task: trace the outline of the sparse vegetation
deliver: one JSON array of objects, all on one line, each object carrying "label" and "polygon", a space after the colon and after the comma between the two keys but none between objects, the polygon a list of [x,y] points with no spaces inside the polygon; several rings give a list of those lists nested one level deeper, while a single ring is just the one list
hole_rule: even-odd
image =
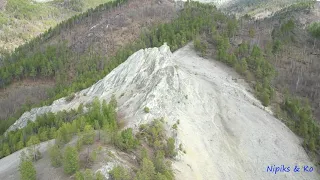
[{"label": "sparse vegetation", "polygon": [[54,167],[60,167],[62,165],[62,161],[63,159],[61,150],[58,145],[55,144],[48,148],[50,158],[51,164]]},{"label": "sparse vegetation", "polygon": [[309,31],[312,35],[313,36],[316,38],[320,38],[320,22],[315,22],[311,24],[310,24],[308,29]]},{"label": "sparse vegetation", "polygon": [[82,142],[87,145],[88,144],[93,144],[95,139],[95,132],[91,125],[85,125],[84,130],[82,135],[80,135],[80,138],[82,138]]},{"label": "sparse vegetation", "polygon": [[131,179],[130,174],[127,169],[121,166],[117,166],[113,168],[109,173],[111,175],[112,179],[117,180],[129,180]]},{"label": "sparse vegetation", "polygon": [[75,94],[74,93],[70,94],[70,95],[66,97],[66,101],[68,102],[72,101],[75,97]]},{"label": "sparse vegetation", "polygon": [[179,150],[182,151],[183,151],[183,147],[181,143],[179,145]]},{"label": "sparse vegetation", "polygon": [[21,179],[26,180],[36,180],[36,171],[31,158],[27,156],[23,151],[21,154],[20,160],[20,164],[19,167],[20,175]]},{"label": "sparse vegetation", "polygon": [[84,171],[77,171],[75,175],[75,179],[78,180],[95,180],[99,178],[101,178],[101,173],[100,175],[98,174],[95,175],[92,171],[93,170],[87,169]]},{"label": "sparse vegetation", "polygon": [[[221,26],[217,27],[218,22],[219,23],[225,24],[229,17],[219,18],[213,16],[210,21],[206,22],[207,29],[205,29],[199,34],[204,34],[205,38],[201,38],[202,41],[209,42],[211,46],[213,46],[217,53],[213,56],[232,67],[234,67],[237,72],[245,77],[248,81],[252,81],[255,87],[256,95],[261,101],[264,106],[269,106],[273,99],[275,92],[272,82],[276,74],[275,67],[267,59],[277,59],[278,55],[291,43],[295,43],[294,33],[297,27],[296,22],[292,19],[282,20],[282,21],[279,27],[274,27],[272,34],[272,44],[262,49],[256,45],[250,45],[245,42],[241,43],[238,47],[233,47],[229,41],[233,38],[228,32],[228,26]],[[307,103],[301,103],[299,98],[287,97],[281,105],[281,113],[286,124],[297,134],[304,138],[304,147],[312,154],[318,153],[314,150],[320,146],[319,126],[313,118],[311,109]],[[310,3],[298,3],[283,11],[282,12],[292,11],[292,8],[309,8],[314,2]],[[317,33],[317,24],[312,24],[309,28],[309,32],[315,37]],[[253,33],[251,29],[249,35],[253,38]],[[201,42],[193,42],[199,44]],[[196,50],[200,50],[199,48],[195,48]],[[310,156],[314,159],[314,155]]]},{"label": "sparse vegetation", "polygon": [[198,51],[200,51],[202,56],[205,56],[207,49],[207,44],[204,42],[199,40],[201,39],[198,37],[196,37],[193,42],[194,44],[195,49]]},{"label": "sparse vegetation", "polygon": [[[202,6],[204,14],[201,16],[206,18],[203,18],[199,21],[204,23],[205,25],[199,33],[203,33],[206,37],[201,39],[205,43],[209,42],[215,47],[217,51],[216,55],[217,59],[227,64],[232,67],[234,67],[237,72],[251,80],[255,80],[259,83],[256,84],[256,93],[258,98],[262,101],[265,106],[269,105],[273,96],[273,88],[271,85],[271,81],[275,75],[275,70],[273,66],[263,57],[263,53],[261,49],[256,45],[251,48],[249,46],[246,42],[242,43],[239,47],[233,48],[230,44],[230,38],[232,38],[236,32],[238,28],[238,24],[234,17],[228,17],[213,9],[205,6]],[[290,21],[282,28],[284,33],[292,31],[294,27],[293,21]],[[197,39],[194,41],[196,50],[200,50],[202,54],[204,51],[199,48],[201,43],[204,44]],[[216,25],[220,23],[228,24],[219,28]]]},{"label": "sparse vegetation", "polygon": [[131,128],[129,128],[122,131],[117,135],[115,143],[116,146],[123,151],[130,151],[134,149],[135,149],[139,142],[138,141],[134,136]]},{"label": "sparse vegetation", "polygon": [[38,137],[34,135],[33,137],[32,135],[27,143],[28,148],[29,146],[29,150],[30,156],[31,156],[33,161],[36,161],[40,159],[41,157],[41,156],[40,152],[38,148],[39,148],[39,145],[40,141]]},{"label": "sparse vegetation", "polygon": [[[96,98],[88,107],[89,111],[83,114],[82,108],[80,106],[77,111],[71,111],[69,114],[64,112],[64,114],[58,113],[55,115],[50,113],[38,118],[35,123],[30,123],[28,126],[21,130],[10,132],[12,136],[13,134],[19,135],[30,127],[35,128],[34,130],[45,125],[47,123],[54,123],[55,127],[59,127],[56,133],[56,143],[49,148],[49,154],[52,166],[57,167],[63,166],[64,172],[69,175],[75,174],[76,179],[100,179],[103,177],[94,174],[89,170],[81,171],[81,163],[85,164],[84,168],[88,168],[89,165],[97,159],[98,154],[97,150],[91,150],[90,147],[97,135],[90,124],[101,124],[103,131],[102,133],[107,133],[109,138],[108,145],[113,145],[122,151],[126,151],[129,153],[133,151],[136,151],[140,144],[139,140],[135,136],[130,128],[120,131],[117,128],[115,108],[117,103],[113,98],[108,105],[104,100],[102,103]],[[168,143],[170,147],[166,148],[166,142],[164,130],[161,120],[153,122],[149,125],[142,125],[148,129],[148,137],[156,140],[156,143],[149,142],[154,150],[158,152],[158,150],[164,152],[165,149],[172,151],[172,147]],[[111,171],[111,174],[114,179],[132,179],[131,173],[121,167],[117,167]],[[79,154],[82,150],[83,144],[87,144],[85,152],[92,152],[87,154],[89,161],[85,160],[81,160]],[[28,145],[36,145],[40,142],[36,134],[31,133]],[[69,142],[72,139],[73,135],[78,135],[78,140],[77,147],[75,147],[68,145],[64,148],[65,144]],[[158,155],[158,160],[154,163],[168,163],[163,156]],[[173,177],[170,166],[165,167],[166,174],[163,175]],[[145,166],[139,172],[143,174]],[[76,116],[78,118],[69,120],[71,119],[68,118]],[[51,131],[50,125],[46,130]],[[140,177],[143,178],[144,176],[137,175],[136,178]],[[61,122],[62,118],[66,120],[66,122]],[[149,158],[148,163],[153,163]],[[109,156],[114,158],[114,155],[110,154]],[[158,174],[164,170],[159,170]],[[55,124],[58,121],[60,125]],[[171,139],[167,142],[172,142],[172,139]],[[34,156],[31,152],[31,158]],[[156,148],[161,147],[161,149]]]},{"label": "sparse vegetation", "polygon": [[[6,137],[1,137],[2,144],[0,144],[0,152],[1,158],[24,147],[26,147],[26,145],[31,146],[33,151],[37,152],[37,146],[40,141],[47,141],[45,140],[56,138],[56,144],[61,146],[69,142],[74,135],[78,135],[77,134],[80,130],[79,139],[81,139],[80,147],[84,144],[92,144],[94,140],[95,135],[94,131],[92,127],[96,122],[100,126],[106,128],[111,132],[117,131],[116,115],[114,106],[115,102],[113,102],[113,105],[107,104],[104,100],[102,103],[97,99],[95,99],[92,104],[87,107],[91,110],[84,114],[80,105],[77,111],[74,110],[69,112],[59,112],[56,114],[50,113],[37,117],[36,122],[29,122],[25,128],[14,131],[9,132]],[[11,145],[9,147],[9,140]],[[109,117],[107,119],[103,117]]]},{"label": "sparse vegetation", "polygon": [[317,39],[320,39],[320,22],[313,22],[313,23],[309,25],[308,30],[310,34],[311,34],[314,39],[314,43],[313,48],[315,48],[315,46]]},{"label": "sparse vegetation", "polygon": [[317,125],[315,119],[313,118],[311,108],[308,102],[302,101],[299,99],[287,95],[283,104],[282,105],[282,110],[280,115],[278,112],[278,116],[284,120],[289,128],[293,130],[296,134],[300,135],[304,140],[303,144],[304,148],[308,149],[313,158],[317,152],[316,150],[320,145],[320,138],[319,134],[320,130],[319,125]]},{"label": "sparse vegetation", "polygon": [[177,130],[178,127],[176,123],[171,127],[175,130]]},{"label": "sparse vegetation", "polygon": [[169,138],[167,141],[166,155],[169,157],[173,158],[174,157],[178,154],[177,153],[175,150],[175,139],[173,138]]},{"label": "sparse vegetation", "polygon": [[73,174],[78,170],[80,165],[79,164],[79,156],[77,151],[76,148],[69,146],[67,146],[64,153],[63,158],[63,164],[64,172],[67,174]]},{"label": "sparse vegetation", "polygon": [[[0,88],[4,88],[16,80],[23,80],[31,77],[34,80],[43,78],[48,79],[54,79],[56,86],[52,88],[50,88],[48,94],[50,98],[43,102],[36,105],[41,106],[52,103],[56,99],[67,96],[76,90],[71,90],[76,86],[70,84],[70,80],[74,83],[74,78],[70,77],[70,62],[76,59],[77,65],[72,65],[76,73],[78,90],[85,88],[85,86],[89,86],[96,81],[91,78],[101,79],[102,75],[111,71],[110,67],[114,68],[114,63],[118,63],[118,59],[114,59],[112,63],[107,63],[104,69],[99,70],[94,66],[88,65],[94,63],[93,61],[100,62],[102,57],[96,54],[93,56],[87,52],[78,59],[79,55],[74,53],[67,47],[65,41],[62,40],[51,44],[52,43],[47,44],[48,41],[55,36],[59,35],[62,31],[72,27],[77,23],[81,21],[95,13],[103,11],[107,11],[127,1],[122,0],[107,2],[110,0],[90,0],[89,4],[86,1],[86,8],[92,8],[92,4],[97,3],[104,3],[95,8],[64,21],[53,28],[48,29],[46,32],[38,36],[27,43],[15,49],[15,51],[0,58],[1,59],[0,74]],[[6,120],[0,120],[0,134],[3,134],[6,129],[24,112],[27,111],[36,106],[34,103],[27,102],[21,105],[21,109],[15,107],[13,112],[9,113],[10,117]],[[100,71],[101,75],[93,75],[92,72],[95,72]],[[89,82],[83,79],[91,79],[94,81]],[[68,86],[70,89],[65,91]],[[38,5],[41,3],[35,3]]]}]

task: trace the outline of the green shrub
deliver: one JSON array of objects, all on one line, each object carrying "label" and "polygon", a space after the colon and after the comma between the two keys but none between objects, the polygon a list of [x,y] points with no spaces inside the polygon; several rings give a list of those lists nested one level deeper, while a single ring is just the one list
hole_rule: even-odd
[{"label": "green shrub", "polygon": [[94,180],[98,178],[95,178],[95,176],[91,169],[87,169],[83,172],[84,171],[77,171],[75,175],[75,179],[78,180]]},{"label": "green shrub", "polygon": [[92,151],[89,158],[91,162],[93,162],[97,160],[97,151],[95,150],[93,151]]},{"label": "green shrub", "polygon": [[129,180],[131,179],[130,174],[127,169],[121,166],[117,166],[113,168],[109,173],[111,176],[113,180]]},{"label": "green shrub", "polygon": [[292,31],[294,30],[295,26],[295,24],[293,20],[291,19],[285,23],[281,25],[281,29],[280,27],[282,33],[287,34]]},{"label": "green shrub", "polygon": [[122,132],[117,135],[116,141],[115,143],[118,148],[125,151],[129,151],[135,149],[136,147],[139,143],[137,139],[134,136],[131,128],[129,128],[122,131]]},{"label": "green shrub", "polygon": [[105,178],[100,171],[98,171],[95,176],[96,176],[96,180],[105,180]]},{"label": "green shrub", "polygon": [[273,54],[275,54],[281,51],[282,44],[280,40],[276,40],[275,42],[274,40],[272,51]]},{"label": "green shrub", "polygon": [[178,127],[176,123],[171,127],[175,130],[177,130]]},{"label": "green shrub", "polygon": [[196,37],[193,42],[194,44],[195,49],[196,51],[200,51],[201,52],[201,56],[205,56],[206,55],[207,47],[207,43],[200,41],[200,38]]},{"label": "green shrub", "polygon": [[310,24],[308,28],[308,30],[311,34],[313,36],[317,38],[320,38],[320,22],[315,22],[311,24]]},{"label": "green shrub", "polygon": [[84,177],[84,173],[80,171],[77,171],[75,175],[75,180],[85,180]]},{"label": "green shrub", "polygon": [[57,145],[54,145],[49,148],[49,153],[51,164],[54,167],[60,167],[62,164],[63,156],[62,158],[62,153],[60,149]]},{"label": "green shrub", "polygon": [[267,91],[265,90],[261,93],[260,97],[261,96],[260,98],[262,102],[262,103],[264,106],[268,106],[270,103],[270,97]]},{"label": "green shrub", "polygon": [[156,173],[155,168],[153,162],[146,158],[144,158],[142,162],[141,166],[136,175],[135,180],[151,180],[155,178]]},{"label": "green shrub", "polygon": [[83,140],[80,136],[77,141],[76,146],[77,151],[79,151],[80,152],[83,146]]},{"label": "green shrub", "polygon": [[21,179],[26,180],[36,180],[36,170],[31,159],[27,158],[25,159],[21,159],[21,161],[19,167],[19,168]]},{"label": "green shrub", "polygon": [[83,143],[86,144],[93,144],[95,139],[95,132],[91,125],[86,125],[84,129],[84,131],[82,135]]},{"label": "green shrub", "polygon": [[63,160],[63,165],[64,171],[65,173],[71,175],[69,174],[74,174],[79,168],[79,156],[77,151],[76,148],[69,146],[67,146],[64,153]]},{"label": "green shrub", "polygon": [[149,113],[150,111],[151,110],[147,107],[145,107],[144,110],[145,113]]},{"label": "green shrub", "polygon": [[166,156],[169,157],[173,158],[174,157],[178,154],[177,153],[175,150],[175,139],[171,137],[170,138],[169,137],[167,141],[166,152]]},{"label": "green shrub", "polygon": [[72,101],[75,97],[75,93],[70,94],[69,96],[67,96],[65,100],[68,102]]}]

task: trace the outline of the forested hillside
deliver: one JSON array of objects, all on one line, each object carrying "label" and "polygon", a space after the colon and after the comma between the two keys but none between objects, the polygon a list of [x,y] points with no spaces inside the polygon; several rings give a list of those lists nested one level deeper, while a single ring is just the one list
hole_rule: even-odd
[{"label": "forested hillside", "polygon": [[[151,29],[145,32],[142,31],[139,37],[133,43],[129,43],[124,47],[120,49],[109,59],[90,57],[90,65],[88,70],[84,71],[80,71],[75,80],[70,85],[67,80],[64,84],[57,83],[56,89],[52,92],[53,94],[52,100],[44,102],[45,104],[51,103],[53,99],[57,99],[64,96],[69,95],[67,99],[72,100],[74,97],[73,92],[86,88],[107,74],[118,65],[128,58],[127,57],[137,50],[148,47],[157,47],[166,42],[170,45],[172,51],[174,51],[190,42],[195,37],[199,34],[213,30],[212,29],[213,23],[217,24],[224,24],[224,28],[228,29],[227,37],[232,35],[236,29],[236,19],[228,17],[211,5],[203,5],[199,3],[192,2],[189,7],[180,12],[178,17],[168,23],[164,23],[150,28]],[[76,56],[77,54],[68,54],[74,52],[65,47],[61,46],[61,48],[51,48],[49,45],[46,52],[51,52],[48,56],[49,60],[45,62],[50,63],[50,58],[57,57],[52,53],[59,53],[59,58],[65,58],[67,60],[73,57],[72,55]],[[24,50],[28,52],[29,44],[26,45],[17,50],[13,55],[8,57],[8,61],[11,58],[16,58],[14,64],[10,63],[11,66],[4,66],[7,68],[2,68],[3,72],[16,64],[22,63],[23,58],[19,58],[20,52]],[[114,2],[108,3],[103,6],[107,7],[117,7],[119,3],[124,2],[119,0]],[[99,69],[94,62],[98,63],[104,61],[105,64],[103,69]],[[41,72],[41,68],[36,68],[38,73],[34,78],[42,76]],[[61,65],[59,69],[64,68],[70,68],[66,66],[66,62],[60,62]],[[12,143],[12,147],[10,144],[10,152],[18,150]],[[31,58],[29,61],[40,60],[44,58]],[[81,66],[78,68],[87,68],[78,62]],[[71,71],[68,69],[63,69],[65,70],[61,73]],[[33,65],[37,66],[42,63],[36,63]],[[3,132],[7,129],[2,126]],[[23,57],[27,53],[21,53]],[[11,76],[12,80],[17,77]],[[5,120],[9,125],[10,121]],[[72,22],[71,18],[68,22]],[[4,82],[2,86],[6,86]],[[229,27],[225,25],[230,24]],[[41,40],[40,36],[38,40]],[[99,61],[95,61],[96,58]],[[26,76],[29,75],[27,72]]]},{"label": "forested hillside", "polygon": [[[195,48],[204,56],[211,56],[223,62],[236,69],[238,73],[243,75],[248,82],[250,82],[255,89],[256,95],[266,107],[270,105],[274,108],[275,115],[281,120],[298,135],[304,139],[303,145],[308,152],[311,158],[319,164],[319,156],[320,134],[319,122],[320,118],[319,113],[319,102],[320,62],[318,61],[320,53],[320,43],[318,42],[319,34],[318,35],[319,28],[317,20],[320,16],[316,15],[320,8],[319,3],[298,3],[288,7],[278,12],[272,17],[259,21],[251,20],[249,16],[245,16],[239,21],[230,21],[224,25],[228,28],[221,33],[217,27],[213,26],[211,30],[200,35],[194,40]],[[220,28],[225,26],[219,25]]]},{"label": "forested hillside", "polygon": [[[10,119],[2,122],[1,132],[4,132],[22,113],[36,104],[47,104],[60,97],[67,96],[74,92],[89,86],[104,76],[121,62],[120,58],[123,59],[134,51],[126,49],[125,52],[120,52],[119,49],[138,38],[141,30],[146,31],[143,27],[150,27],[155,24],[169,21],[175,14],[174,8],[172,2],[164,1],[161,5],[153,1],[148,1],[141,6],[138,0],[134,0],[122,5],[125,1],[115,1],[101,5],[94,9],[73,17],[53,28],[24,45],[16,49],[12,55],[5,57],[4,66],[0,68],[1,99],[0,100],[1,107],[0,112],[0,119]],[[33,91],[44,92],[40,94],[27,93],[28,88],[24,85],[30,81],[35,83],[42,82],[51,82],[49,87],[38,86]],[[12,97],[5,94],[11,94],[16,93]],[[47,98],[51,98],[45,102],[41,101]],[[16,112],[15,116],[11,116]]]},{"label": "forested hillside", "polygon": [[[105,175],[100,171],[96,174],[91,168],[100,163],[112,159],[116,159],[117,155],[115,155],[109,150],[111,146],[117,151],[129,157],[134,155],[136,157],[125,164],[118,164],[111,169],[110,174],[114,179],[120,179],[129,180],[134,178],[138,180],[144,180],[146,177],[173,180],[174,176],[171,166],[170,159],[177,155],[174,144],[175,140],[171,137],[166,137],[163,119],[156,119],[149,124],[142,124],[137,134],[133,134],[133,130],[129,128],[122,130],[115,110],[117,106],[117,102],[114,95],[108,104],[106,101],[100,102],[97,97],[91,104],[84,105],[80,105],[77,110],[67,112],[49,113],[37,118],[35,122],[29,123],[27,127],[17,131],[8,133],[8,141],[2,141],[2,150],[0,153],[1,157],[11,154],[11,147],[14,142],[14,149],[21,149],[26,146],[29,147],[28,151],[21,153],[21,160],[19,168],[21,179],[37,179],[37,174],[41,173],[36,171],[35,164],[44,157],[40,152],[39,147],[40,142],[55,139],[54,144],[50,145],[48,152],[50,165],[56,173],[57,178],[63,174],[67,177],[73,176],[76,180],[91,179],[103,180]],[[48,175],[42,173],[41,177],[45,179],[49,178]],[[18,178],[17,174],[13,174],[14,177]],[[76,139],[75,143],[71,142]],[[47,172],[47,169],[42,170]]]}]

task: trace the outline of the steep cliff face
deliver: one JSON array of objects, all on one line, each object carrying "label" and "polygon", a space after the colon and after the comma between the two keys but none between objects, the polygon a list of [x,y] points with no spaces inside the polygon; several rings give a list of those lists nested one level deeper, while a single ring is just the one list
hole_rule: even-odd
[{"label": "steep cliff face", "polygon": [[[180,143],[187,154],[180,152],[173,165],[177,179],[291,179],[319,179],[317,172],[305,173],[294,173],[292,168],[296,165],[301,166],[306,165],[316,167],[309,161],[305,152],[301,146],[299,138],[295,135],[282,123],[265,110],[257,99],[250,93],[250,89],[233,70],[213,60],[207,60],[200,57],[194,52],[191,44],[172,54],[168,46],[164,45],[159,48],[150,48],[136,52],[104,78],[89,88],[75,94],[75,98],[68,103],[65,98],[57,100],[50,106],[33,109],[22,116],[9,130],[25,127],[28,120],[34,120],[36,116],[48,112],[55,112],[76,108],[82,103],[90,103],[95,97],[108,100],[113,93],[118,101],[118,112],[125,121],[126,126],[136,128],[139,124],[149,122],[155,118],[164,117],[168,128],[177,122],[178,128],[174,132],[178,147]],[[282,173],[267,172],[267,167],[274,166],[290,166],[290,172]],[[144,112],[144,107],[149,107],[150,113]]]}]

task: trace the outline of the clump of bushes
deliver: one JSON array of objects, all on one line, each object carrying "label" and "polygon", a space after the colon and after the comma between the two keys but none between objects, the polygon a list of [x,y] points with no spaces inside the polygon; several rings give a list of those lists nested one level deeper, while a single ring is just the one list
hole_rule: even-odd
[{"label": "clump of bushes", "polygon": [[145,113],[149,113],[150,111],[151,110],[147,107],[145,107],[144,110]]},{"label": "clump of bushes", "polygon": [[109,173],[111,176],[113,180],[130,180],[131,178],[129,171],[125,168],[121,166],[117,166],[113,168]]},{"label": "clump of bushes", "polygon": [[73,93],[71,94],[64,99],[68,102],[71,102],[75,97],[75,93]]},{"label": "clump of bushes", "polygon": [[200,52],[201,52],[201,56],[204,57],[206,54],[207,50],[207,46],[208,46],[206,42],[205,41],[201,41],[199,37],[196,37],[193,42],[194,44],[195,49]]},{"label": "clump of bushes", "polygon": [[64,172],[67,174],[74,174],[80,167],[80,163],[79,165],[80,160],[79,159],[79,155],[76,149],[76,148],[69,146],[67,147],[66,148],[63,157],[63,164]]},{"label": "clump of bushes", "polygon": [[[139,131],[136,136],[143,142],[140,143],[147,143],[148,148],[141,148],[140,150],[141,154],[138,158],[139,162],[139,167],[135,175],[130,173],[126,168],[119,166],[114,167],[110,172],[111,177],[116,180],[124,180],[135,179],[133,180],[159,179],[174,180],[174,175],[172,170],[170,161],[165,158],[168,157],[174,157],[176,154],[174,143],[175,145],[175,140],[172,138],[166,138],[164,131],[163,125],[163,121],[159,120],[155,120],[149,124],[143,124],[139,127]],[[128,134],[129,137],[132,134],[129,129],[125,134]]]},{"label": "clump of bushes", "polygon": [[139,131],[137,135],[138,139],[142,139],[141,140],[145,139],[149,146],[153,147],[154,149],[161,150],[164,152],[166,157],[170,157],[172,158],[177,155],[175,148],[175,139],[173,138],[169,138],[167,139],[165,134],[165,130],[163,126],[163,119],[155,119],[151,124],[147,125],[144,124],[139,126]]},{"label": "clump of bushes", "polygon": [[129,128],[122,131],[118,134],[116,138],[115,145],[120,149],[124,151],[130,151],[136,148],[139,143],[137,139],[134,136],[131,128]]}]

